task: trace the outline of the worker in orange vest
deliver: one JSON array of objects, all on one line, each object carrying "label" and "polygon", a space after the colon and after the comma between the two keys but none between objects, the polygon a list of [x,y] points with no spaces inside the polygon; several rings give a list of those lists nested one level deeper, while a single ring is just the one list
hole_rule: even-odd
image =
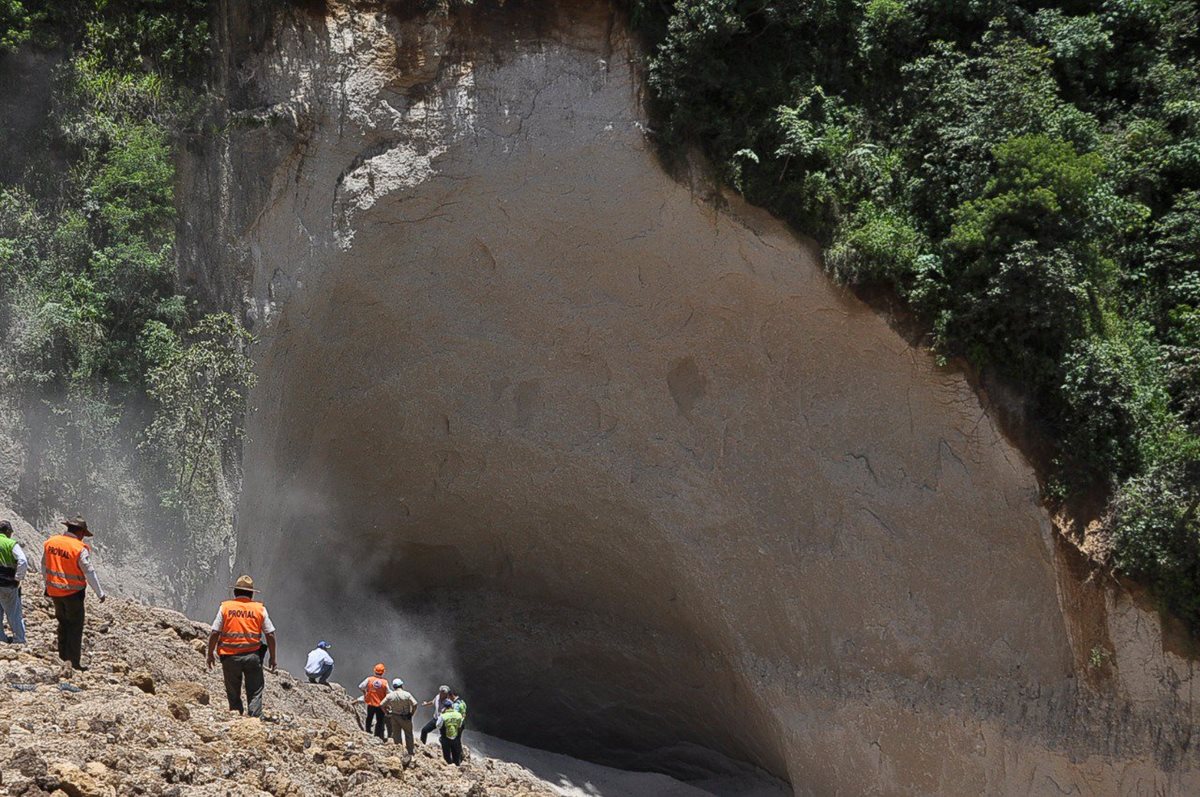
[{"label": "worker in orange vest", "polygon": [[52,536],[44,543],[42,564],[46,595],[52,599],[57,623],[57,646],[60,659],[68,661],[75,670],[87,670],[81,663],[82,640],[85,616],[85,589],[90,583],[102,603],[106,597],[89,557],[91,547],[82,541],[84,537],[94,536],[83,517],[77,516],[61,522],[66,528],[65,533]]},{"label": "worker in orange vest", "polygon": [[[276,645],[275,628],[263,603],[254,600],[255,590],[251,576],[241,575],[233,587],[233,599],[222,602],[214,621],[207,646],[207,666],[210,670],[214,665],[216,655],[220,657],[229,708],[252,717],[261,717],[264,685],[263,654],[269,651],[269,666],[273,673],[276,669]],[[244,709],[241,694],[244,679],[248,710]]]},{"label": "worker in orange vest", "polygon": [[386,739],[386,731],[387,719],[382,704],[389,690],[388,683],[384,677],[386,670],[384,663],[377,663],[374,668],[374,676],[369,676],[360,683],[358,688],[363,692],[362,698],[367,707],[366,732],[371,733],[373,720],[375,724],[374,734],[381,739]]}]

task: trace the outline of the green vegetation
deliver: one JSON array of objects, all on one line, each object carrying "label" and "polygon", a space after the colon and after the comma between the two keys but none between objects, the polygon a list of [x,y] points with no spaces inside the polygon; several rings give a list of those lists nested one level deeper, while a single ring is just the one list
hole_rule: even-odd
[{"label": "green vegetation", "polygon": [[1113,565],[1152,586],[1165,604],[1200,631],[1200,151],[1200,6],[1190,0],[641,0],[633,4],[634,18],[654,44],[650,75],[667,148],[700,146],[734,187],[825,243],[831,272],[849,284],[887,287],[928,323],[934,348],[1021,386],[1059,453],[1047,476],[1048,494],[1071,499],[1104,494]]},{"label": "green vegetation", "polygon": [[[228,315],[202,316],[177,289],[173,150],[179,131],[195,116],[200,94],[194,75],[202,74],[208,45],[208,2],[151,0],[0,0],[0,68],[21,44],[64,55],[54,76],[52,106],[41,140],[27,142],[23,173],[11,184],[0,186],[0,392],[27,427],[24,501],[81,507],[107,516],[117,525],[144,523],[187,538],[199,531],[229,524],[223,461],[238,437],[238,414],[252,379],[245,351],[248,336]],[[112,494],[122,472],[159,499],[148,511],[132,497]]]}]

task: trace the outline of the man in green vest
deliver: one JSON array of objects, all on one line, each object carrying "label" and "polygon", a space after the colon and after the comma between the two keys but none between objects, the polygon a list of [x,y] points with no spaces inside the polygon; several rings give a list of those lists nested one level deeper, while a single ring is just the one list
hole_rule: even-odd
[{"label": "man in green vest", "polygon": [[464,720],[463,715],[453,706],[447,706],[438,718],[436,725],[440,732],[440,741],[445,761],[457,766],[461,765],[463,758],[463,750],[460,731]]},{"label": "man in green vest", "polygon": [[12,536],[13,530],[10,522],[4,519],[0,524],[0,633],[2,633],[5,617],[12,632],[11,636],[3,635],[6,643],[22,644],[26,642],[22,610],[20,585],[29,569],[29,562],[21,547]]},{"label": "man in green vest", "polygon": [[449,696],[452,706],[462,717],[462,722],[458,733],[458,737],[461,741],[465,729],[465,725],[467,714],[467,705],[464,699],[457,693],[451,690]]}]

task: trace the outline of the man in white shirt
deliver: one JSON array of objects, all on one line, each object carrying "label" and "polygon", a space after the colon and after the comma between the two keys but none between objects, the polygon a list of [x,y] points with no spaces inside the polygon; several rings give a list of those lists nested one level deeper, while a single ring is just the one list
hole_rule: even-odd
[{"label": "man in white shirt", "polygon": [[423,701],[420,706],[433,706],[433,716],[422,729],[420,735],[422,745],[427,744],[427,736],[437,728],[437,720],[443,710],[452,704],[450,697],[451,688],[447,685],[441,685],[437,695],[429,701]]},{"label": "man in white shirt", "polygon": [[13,635],[3,635],[6,643],[22,644],[26,643],[21,601],[21,583],[29,569],[29,562],[22,548],[12,537],[13,530],[10,522],[4,519],[0,524],[0,633],[3,633],[3,623],[6,616]]},{"label": "man in white shirt", "polygon": [[332,673],[334,666],[334,661],[328,652],[331,647],[326,641],[321,640],[315,649],[309,652],[305,667],[305,672],[310,683],[328,684],[328,680]]}]

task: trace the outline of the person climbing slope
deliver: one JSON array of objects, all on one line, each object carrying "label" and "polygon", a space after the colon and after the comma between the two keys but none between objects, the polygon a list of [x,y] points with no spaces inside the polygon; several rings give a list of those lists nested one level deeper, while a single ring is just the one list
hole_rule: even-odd
[{"label": "person climbing slope", "polygon": [[[264,634],[270,657],[269,666],[273,673],[276,669],[276,645],[275,628],[263,603],[253,600],[256,591],[251,576],[241,575],[233,587],[233,599],[222,602],[214,621],[208,642],[206,662],[208,668],[213,669],[216,654],[220,656],[229,708],[252,717],[261,717],[264,685],[263,661],[260,650]],[[244,679],[248,708],[243,706],[241,694]]]},{"label": "person climbing slope", "polygon": [[463,759],[463,750],[461,736],[461,730],[464,719],[462,715],[453,705],[448,705],[437,718],[436,725],[440,732],[440,739],[445,762],[460,766]]},{"label": "person climbing slope", "polygon": [[360,683],[358,688],[363,692],[362,698],[367,707],[366,732],[371,733],[373,721],[375,726],[374,733],[380,739],[386,739],[386,727],[387,721],[381,705],[388,692],[388,684],[384,677],[386,670],[384,663],[377,663],[374,668],[374,675],[369,676]]},{"label": "person climbing slope", "polygon": [[305,667],[305,672],[310,683],[327,684],[334,668],[334,660],[328,651],[332,648],[330,644],[323,640],[317,643],[316,648],[309,652]]},{"label": "person climbing slope", "polygon": [[60,659],[69,662],[75,670],[83,671],[88,669],[81,664],[82,642],[85,618],[85,595],[87,586],[91,585],[101,603],[107,599],[90,560],[90,546],[82,541],[84,537],[94,536],[83,517],[77,515],[61,524],[67,527],[65,533],[52,536],[44,542],[42,566],[46,595],[52,599],[57,623],[57,648]]},{"label": "person climbing slope", "polygon": [[12,536],[13,530],[10,522],[4,519],[0,524],[0,633],[3,633],[3,625],[6,618],[12,635],[4,635],[5,642],[23,645],[26,641],[22,609],[21,583],[29,569],[29,562],[22,548]]},{"label": "person climbing slope", "polygon": [[421,730],[420,738],[422,744],[426,744],[428,735],[436,729],[437,725],[437,721],[443,709],[450,705],[450,687],[446,685],[439,686],[439,693],[430,700],[421,703],[422,707],[429,706],[433,706],[433,716]]},{"label": "person climbing slope", "polygon": [[388,692],[381,705],[388,718],[390,735],[393,742],[399,744],[403,735],[407,753],[410,757],[414,752],[413,716],[418,704],[413,695],[404,689],[404,681],[398,677],[392,680],[392,690]]}]

